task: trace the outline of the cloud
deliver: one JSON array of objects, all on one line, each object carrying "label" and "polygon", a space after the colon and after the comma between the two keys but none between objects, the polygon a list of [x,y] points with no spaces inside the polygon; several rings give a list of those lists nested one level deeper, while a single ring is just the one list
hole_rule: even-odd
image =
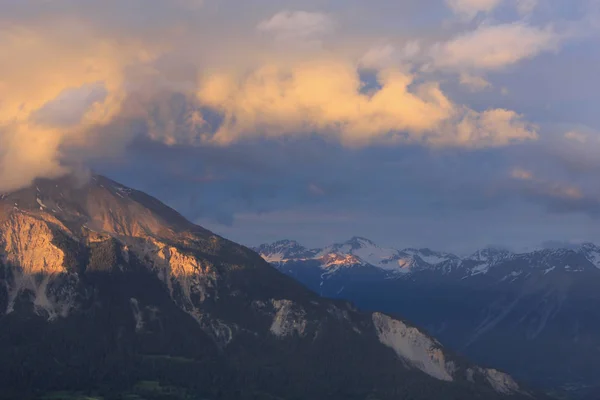
[{"label": "cloud", "polygon": [[587,214],[594,217],[600,216],[600,196],[595,193],[586,193],[579,186],[554,180],[546,179],[537,177],[530,171],[518,168],[511,170],[511,176],[518,184],[512,188],[520,193],[526,198],[532,201],[544,204],[551,211],[560,213],[575,212],[579,212]]},{"label": "cloud", "polygon": [[[456,143],[468,147],[480,148],[484,147],[503,146],[522,141],[529,140],[535,140],[538,138],[537,127],[530,123],[524,121],[523,116],[518,114],[514,111],[502,109],[491,109],[480,113],[472,110],[467,111],[465,115],[456,127]],[[443,137],[439,138],[443,141]]]},{"label": "cloud", "polygon": [[566,132],[564,136],[566,139],[581,143],[585,143],[587,141],[588,137],[586,134],[578,131],[568,131],[570,132]]},{"label": "cloud", "polygon": [[515,179],[528,181],[533,179],[533,173],[530,171],[519,168],[512,169],[511,176]]},{"label": "cloud", "polygon": [[466,20],[472,20],[480,14],[490,14],[502,6],[507,5],[514,7],[521,16],[530,15],[537,6],[537,0],[446,0],[446,3],[451,10],[456,14]]},{"label": "cloud", "polygon": [[244,75],[222,73],[202,77],[198,97],[201,103],[216,110],[224,116],[224,120],[211,141],[222,144],[263,136],[273,138],[291,135],[309,135],[320,132],[325,136],[352,146],[395,140],[454,146],[479,147],[504,145],[515,141],[536,139],[535,127],[521,121],[522,117],[512,111],[495,109],[480,113],[454,104],[435,83],[416,84],[413,76],[396,69],[380,70],[378,76],[380,89],[372,94],[361,94],[361,81],[356,67],[349,63],[332,60],[321,60],[287,66],[283,65],[266,65]]},{"label": "cloud", "polygon": [[325,195],[325,191],[322,188],[317,185],[313,183],[310,183],[308,186],[308,192],[316,196],[321,196]]},{"label": "cloud", "polygon": [[38,176],[56,177],[64,173],[68,170],[62,166],[57,158],[57,150],[61,142],[57,136],[39,129],[34,131],[18,125],[10,126],[5,126],[0,127],[0,192],[13,190],[29,183]]},{"label": "cloud", "polygon": [[403,64],[413,62],[419,55],[422,49],[418,40],[412,40],[407,42],[399,49],[389,43],[372,46],[367,51],[360,59],[360,64],[362,68],[378,69],[401,66]]},{"label": "cloud", "polygon": [[446,0],[447,5],[451,8],[453,12],[467,19],[472,19],[479,13],[489,13],[499,6],[504,0]]},{"label": "cloud", "polygon": [[[451,9],[442,1],[288,1],[258,0],[254,1],[134,0],[19,0],[0,4],[0,192],[24,186],[37,176],[57,176],[82,163],[160,198],[195,221],[233,225],[224,231],[242,241],[257,240],[270,225],[272,240],[302,232],[306,238],[341,239],[349,231],[383,241],[457,249],[486,243],[525,244],[545,238],[600,234],[594,219],[600,197],[595,182],[600,172],[598,126],[593,68],[598,58],[597,12],[584,12],[581,3],[535,2],[504,0],[493,3],[462,0],[451,21],[446,21]],[[510,91],[507,97],[490,88],[490,84]],[[456,225],[464,226],[465,235],[456,236]],[[564,132],[585,133],[585,144],[580,136]],[[521,165],[519,174],[510,168]]]},{"label": "cloud", "polygon": [[517,5],[516,3],[517,10],[520,15],[525,16],[531,14],[537,6],[538,4],[538,0],[516,0]]},{"label": "cloud", "polygon": [[204,6],[204,0],[175,0],[175,3],[178,4],[183,7],[186,7],[192,10],[195,10],[203,6]]},{"label": "cloud", "polygon": [[384,66],[389,66],[395,62],[396,50],[394,46],[390,44],[385,44],[372,47],[363,55],[360,61],[361,66],[368,68],[378,69]]},{"label": "cloud", "polygon": [[95,82],[97,83],[85,84],[79,87],[68,88],[59,93],[57,97],[45,104],[39,109],[33,112],[32,118],[37,124],[54,126],[67,127],[79,124],[87,112],[96,104],[105,102],[108,93],[102,82]]},{"label": "cloud", "polygon": [[541,247],[545,249],[568,249],[577,250],[582,246],[582,241],[574,240],[549,240],[541,242]]},{"label": "cloud", "polygon": [[491,83],[484,78],[480,76],[472,75],[468,73],[461,73],[460,76],[460,83],[468,88],[473,92],[477,91],[481,91],[491,87]]},{"label": "cloud", "polygon": [[[108,123],[118,113],[125,93],[124,84],[124,67],[146,56],[143,45],[136,48],[140,43],[124,40],[119,44],[103,41],[89,35],[89,31],[77,22],[64,20],[60,29],[42,25],[38,27],[9,26],[0,32],[0,52],[6,56],[0,66],[0,75],[3,79],[0,97],[0,140],[3,150],[0,160],[0,191],[11,190],[28,183],[37,176],[55,176],[66,171],[61,161],[60,149],[67,142],[84,142],[85,131],[92,127]],[[78,32],[77,36],[71,36],[70,32]]]},{"label": "cloud", "polygon": [[257,26],[258,30],[265,33],[273,34],[278,41],[287,44],[291,43],[302,44],[320,44],[319,40],[322,36],[333,32],[335,27],[334,19],[323,13],[316,12],[296,11],[282,11],[261,22]]},{"label": "cloud", "polygon": [[543,28],[534,27],[522,22],[494,25],[481,25],[474,31],[462,34],[446,42],[437,43],[430,52],[436,67],[460,71],[479,70],[499,70],[524,60],[533,58],[542,52],[556,50],[561,40],[560,36],[549,27]]},{"label": "cloud", "polygon": [[[4,55],[0,70],[0,192],[26,185],[37,176],[54,176],[65,172],[69,165],[103,157],[116,158],[132,141],[142,137],[169,145],[224,146],[251,141],[315,137],[352,147],[418,145],[429,147],[461,147],[472,149],[501,146],[538,139],[538,127],[507,104],[497,106],[463,104],[440,84],[441,76],[424,72],[419,65],[427,55],[427,44],[439,38],[439,32],[385,30],[382,24],[354,26],[351,13],[341,13],[332,7],[321,11],[278,11],[277,4],[266,2],[256,5],[178,0],[174,3],[157,0],[122,2],[114,0],[81,2],[74,0],[37,1],[24,0],[8,7],[0,6],[0,53]],[[462,72],[462,82],[470,88],[486,88],[485,74],[478,69],[496,69],[511,64],[503,49],[513,46],[513,59],[531,58],[541,45],[522,45],[499,34],[508,31],[512,36],[539,31],[553,37],[551,29],[538,29],[521,23],[480,28],[439,44],[432,53],[438,66]],[[364,67],[375,77],[377,89],[364,93]],[[242,8],[243,12],[229,13],[233,4]],[[297,45],[310,44],[308,53]],[[524,34],[521,42],[535,42]],[[314,10],[318,2],[304,5]],[[147,12],[139,14],[142,2]],[[273,41],[283,47],[273,50]]]}]

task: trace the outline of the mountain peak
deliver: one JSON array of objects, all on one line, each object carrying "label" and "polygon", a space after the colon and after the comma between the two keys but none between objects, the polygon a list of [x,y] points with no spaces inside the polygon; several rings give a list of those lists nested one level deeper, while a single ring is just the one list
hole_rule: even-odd
[{"label": "mountain peak", "polygon": [[340,244],[340,246],[344,246],[345,245],[350,246],[351,249],[358,249],[366,247],[377,247],[377,246],[374,242],[367,238],[358,236],[354,236],[345,242]]},{"label": "mountain peak", "polygon": [[266,243],[259,246],[256,248],[265,249],[278,249],[282,250],[287,249],[300,249],[298,248],[306,249],[300,243],[294,240],[287,239],[283,239],[270,243]]},{"label": "mountain peak", "polygon": [[284,239],[268,244],[263,244],[253,249],[258,253],[267,261],[273,263],[283,262],[289,259],[311,256],[315,253],[315,251],[311,251],[294,240]]},{"label": "mountain peak", "polygon": [[279,240],[275,242],[272,243],[272,246],[279,246],[298,247],[302,247],[297,241],[288,239],[282,239],[284,240]]},{"label": "mountain peak", "polygon": [[578,247],[578,249],[582,250],[591,251],[600,251],[600,246],[597,245],[591,242],[582,242]]},{"label": "mountain peak", "polygon": [[146,236],[151,235],[168,236],[174,232],[191,231],[201,234],[212,235],[207,231],[191,223],[180,214],[154,198],[142,192],[129,188],[101,175],[92,174],[86,180],[72,174],[55,179],[38,179],[29,187],[0,196],[0,211],[5,215],[17,212],[25,212],[34,215],[48,215],[58,220],[71,229],[78,230],[84,227],[93,231],[124,236]]},{"label": "mountain peak", "polygon": [[514,253],[504,248],[498,247],[488,246],[488,247],[478,250],[467,258],[479,261],[492,261],[497,260],[508,257]]}]

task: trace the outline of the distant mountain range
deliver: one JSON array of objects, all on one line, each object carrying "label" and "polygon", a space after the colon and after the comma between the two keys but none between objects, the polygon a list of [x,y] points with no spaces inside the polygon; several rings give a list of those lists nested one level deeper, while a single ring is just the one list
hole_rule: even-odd
[{"label": "distant mountain range", "polygon": [[[480,367],[444,348],[437,340],[401,319],[378,312],[360,312],[347,301],[324,299],[270,266],[257,253],[193,224],[154,198],[95,174],[86,183],[67,177],[56,180],[39,180],[29,188],[0,196],[0,398],[7,399],[234,399],[453,400],[546,399],[526,388],[506,374],[488,365]],[[304,259],[312,258],[288,242],[272,255],[283,260],[290,255]]]},{"label": "distant mountain range", "polygon": [[347,241],[316,249],[307,249],[295,241],[285,240],[259,246],[255,250],[275,267],[323,296],[350,300],[365,310],[377,310],[405,317],[438,338],[442,343],[483,364],[498,366],[526,382],[544,388],[553,395],[593,400],[600,398],[600,247],[590,243],[567,249],[549,249],[517,254],[504,249],[486,248],[465,257],[429,249],[393,249],[380,247],[366,238],[355,237]]}]

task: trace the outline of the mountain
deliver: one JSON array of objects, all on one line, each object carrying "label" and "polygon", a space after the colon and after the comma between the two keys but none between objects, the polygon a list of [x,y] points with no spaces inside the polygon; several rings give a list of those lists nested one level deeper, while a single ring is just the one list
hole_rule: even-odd
[{"label": "mountain", "polygon": [[[350,300],[365,310],[375,310],[402,315],[436,337],[445,345],[466,355],[477,362],[499,367],[527,383],[540,387],[556,395],[590,400],[600,398],[600,247],[587,243],[573,249],[546,249],[518,255],[504,249],[486,248],[465,257],[424,249],[383,249],[367,239],[353,238],[347,242],[320,249],[304,250],[296,243],[295,252],[318,255],[312,258],[281,258],[272,265],[323,296]],[[352,255],[351,262],[332,269],[321,260],[333,257],[341,259]],[[266,259],[268,246],[262,246],[256,249]]]},{"label": "mountain", "polygon": [[[273,268],[256,253],[193,224],[156,199],[96,174],[84,182],[69,176],[55,180],[37,180],[31,188],[0,195],[0,398],[200,399],[520,399],[545,398],[520,386],[509,376],[495,369],[480,367],[445,349],[438,341],[403,320],[378,312],[361,313],[346,301],[324,299]],[[269,247],[279,257],[313,257],[291,241]],[[323,255],[334,266],[357,257],[349,255],[341,260]]]},{"label": "mountain", "polygon": [[[441,269],[447,272],[461,263],[461,259],[453,254],[442,252],[436,252],[426,248],[420,249],[409,248],[401,250],[380,247],[368,239],[360,237],[354,237],[347,241],[331,245],[324,248],[310,249],[301,246],[297,241],[283,240],[270,244],[264,244],[253,249],[267,261],[279,267],[300,262],[320,268],[326,269],[328,275],[333,271],[331,267],[335,269],[353,267],[352,272],[357,272],[362,267],[377,268],[371,272],[382,274],[388,277],[405,274],[421,269]],[[479,257],[484,257],[485,251]],[[482,258],[477,261],[485,262]]]}]

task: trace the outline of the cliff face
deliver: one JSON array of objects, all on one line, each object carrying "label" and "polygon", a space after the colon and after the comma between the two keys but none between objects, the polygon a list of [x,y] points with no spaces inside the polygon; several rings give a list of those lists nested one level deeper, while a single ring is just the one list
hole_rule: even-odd
[{"label": "cliff face", "polygon": [[94,176],[85,184],[66,179],[38,182],[33,187],[0,197],[0,358],[9,361],[0,366],[0,386],[19,391],[110,387],[109,391],[123,390],[140,380],[161,380],[199,395],[226,398],[287,398],[397,398],[480,399],[531,398],[511,378],[497,371],[477,367],[446,351],[438,342],[408,324],[385,315],[360,313],[347,303],[322,299],[271,267],[255,253],[192,224],[157,200],[99,176]]},{"label": "cliff face", "polygon": [[53,243],[55,238],[50,224],[60,225],[59,221],[41,217],[22,212],[14,212],[0,224],[0,248],[5,257],[3,262],[18,266],[25,274],[41,274],[52,275],[66,272],[64,266],[65,252]]}]

